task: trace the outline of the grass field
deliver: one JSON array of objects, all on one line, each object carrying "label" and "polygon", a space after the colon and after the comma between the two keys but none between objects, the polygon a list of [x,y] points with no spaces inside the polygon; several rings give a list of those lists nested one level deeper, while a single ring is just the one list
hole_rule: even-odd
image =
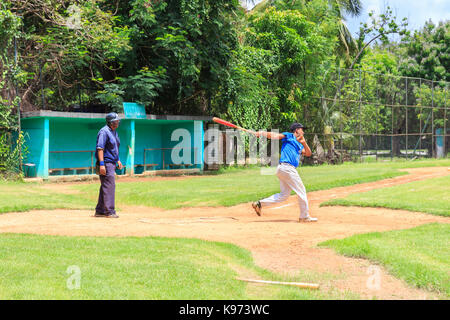
[{"label": "grass field", "polygon": [[330,205],[357,206],[368,207],[382,207],[394,209],[402,209],[412,211],[422,212],[444,216],[450,216],[450,176],[443,177],[418,181],[396,186],[368,191],[368,192],[353,194],[343,199],[335,199],[322,203],[321,206]]},{"label": "grass field", "polygon": [[[169,209],[184,207],[209,206],[230,206],[266,197],[279,191],[279,181],[275,175],[261,175],[259,167],[250,169],[230,171],[221,175],[175,181],[171,180],[157,182],[147,181],[138,183],[134,182],[125,182],[117,185],[117,200],[119,204],[139,205]],[[395,170],[387,168],[380,170],[358,166],[345,175],[343,166],[337,169],[330,166],[310,167],[300,169],[302,178],[308,191],[318,190],[387,178],[403,174]],[[76,187],[85,194],[94,194],[99,186],[91,185]]]},{"label": "grass field", "polygon": [[[229,206],[250,201],[268,196],[279,191],[278,179],[272,175],[261,175],[258,167],[239,169],[231,168],[222,170],[217,174],[198,177],[186,178],[182,180],[150,181],[123,182],[117,181],[117,206],[120,211],[120,204],[131,205],[140,205],[171,209],[183,207],[206,206]],[[26,211],[34,209],[94,209],[97,200],[99,183],[73,186],[75,194],[60,193],[44,188],[40,183],[0,182],[0,213],[18,211]],[[372,181],[393,177],[406,174],[397,170],[403,168],[437,166],[450,166],[450,160],[427,160],[423,161],[412,161],[384,162],[365,164],[347,163],[335,166],[327,165],[298,168],[308,192]]]},{"label": "grass field", "polygon": [[[236,169],[232,168],[223,170],[218,175],[175,181],[159,181],[125,182],[117,185],[117,204],[140,205],[170,209],[184,207],[207,206],[230,206],[263,198],[279,191],[279,183],[277,177],[273,175],[261,175],[259,168]],[[328,165],[299,168],[300,175],[308,192],[320,190],[395,177],[406,173],[398,171],[398,169],[405,168],[433,166],[450,166],[450,160],[428,160],[426,161],[408,162],[404,161],[400,162],[365,164],[348,163],[336,166]],[[98,186],[93,184],[74,187],[94,201],[96,200]]]},{"label": "grass field", "polygon": [[55,192],[43,188],[41,184],[35,183],[12,182],[0,181],[0,213],[11,212],[16,212],[27,211],[35,209],[56,209],[60,208],[73,209],[86,209],[93,208],[92,201],[88,201],[84,198],[79,196]]},{"label": "grass field", "polygon": [[338,253],[353,257],[366,258],[382,264],[394,275],[419,288],[425,288],[440,293],[446,297],[450,298],[450,279],[449,275],[450,257],[450,225],[434,223],[406,230],[356,235],[342,240],[332,240],[321,243],[320,246],[334,248]]},{"label": "grass field", "polygon": [[[334,277],[330,274],[304,273],[289,277],[272,273],[254,265],[250,252],[234,245],[190,239],[175,239],[148,237],[138,238],[63,237],[16,234],[0,234],[0,299],[225,299],[235,300],[262,299],[356,299],[355,294],[332,291],[311,291],[279,286],[259,286],[234,280],[238,275],[269,280],[311,282],[325,283]],[[450,261],[449,225],[432,224],[408,230],[356,235],[342,240],[331,240],[321,244],[335,249],[338,253],[370,259],[386,266],[391,273],[413,285],[438,292],[450,298],[448,268]],[[235,169],[227,168],[214,175],[155,181],[138,179],[134,182],[117,182],[117,205],[138,205],[153,206],[167,209],[183,207],[232,205],[257,199],[279,191],[278,180],[275,176],[260,175],[260,168]],[[45,188],[46,184],[10,182],[0,182],[0,212],[23,211],[34,209],[93,209],[97,201],[98,183],[71,186],[74,193]],[[413,167],[450,166],[450,160],[430,160],[426,161],[350,164],[334,166],[301,167],[299,171],[308,191],[318,190],[383,179],[405,174],[397,169]],[[383,191],[391,197],[390,206],[398,205],[407,210],[422,211],[416,208],[424,207],[430,213],[440,214],[447,212],[449,183],[448,176],[389,188]],[[72,275],[66,272],[71,265],[80,269],[80,289],[70,290],[67,285]],[[365,196],[366,205],[372,205],[376,199],[386,195],[378,195],[381,189],[359,194]]]},{"label": "grass field", "polygon": [[15,234],[0,234],[0,275],[0,299],[168,299],[172,300],[185,299],[237,300],[248,299],[328,299],[357,298],[357,296],[333,292],[325,293],[290,287],[274,286],[258,286],[239,281],[234,278],[242,275],[282,281],[321,281],[329,275],[304,274],[288,278],[268,272],[255,266],[249,252],[236,246],[229,244],[189,239],[171,239],[150,237],[140,238],[63,237]]}]

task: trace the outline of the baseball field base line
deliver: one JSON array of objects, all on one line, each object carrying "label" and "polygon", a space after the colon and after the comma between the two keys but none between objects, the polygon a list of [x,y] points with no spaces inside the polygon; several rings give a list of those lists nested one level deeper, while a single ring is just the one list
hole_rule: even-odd
[{"label": "baseball field base line", "polygon": [[193,223],[199,223],[222,222],[232,220],[239,221],[239,219],[232,217],[198,217],[200,218],[177,220],[166,219],[164,220],[156,220],[142,219],[138,220],[139,222],[153,224],[174,224],[181,225]]},{"label": "baseball field base line", "polygon": [[294,286],[307,289],[319,289],[319,284],[310,283],[290,282],[271,281],[261,280],[248,279],[236,278],[238,280],[248,282],[259,283],[268,284],[272,284],[285,285]]}]

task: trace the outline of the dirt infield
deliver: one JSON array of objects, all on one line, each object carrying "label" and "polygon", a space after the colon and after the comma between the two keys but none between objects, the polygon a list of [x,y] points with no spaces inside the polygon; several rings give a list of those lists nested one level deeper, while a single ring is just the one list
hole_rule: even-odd
[{"label": "dirt infield", "polygon": [[[319,222],[303,224],[297,222],[299,211],[295,196],[291,196],[287,203],[268,209],[264,209],[262,217],[257,217],[249,203],[230,207],[215,207],[187,208],[168,211],[154,208],[121,206],[120,219],[92,218],[93,212],[83,210],[75,211],[68,210],[36,211],[21,213],[11,213],[0,215],[0,232],[79,236],[155,236],[195,238],[233,243],[251,251],[257,265],[277,272],[294,274],[302,270],[331,274],[330,279],[321,284],[321,290],[336,289],[357,293],[364,299],[434,299],[436,295],[423,290],[415,289],[390,275],[381,266],[381,289],[373,290],[367,287],[369,261],[339,256],[329,249],[318,248],[316,245],[322,241],[347,237],[353,234],[411,228],[420,225],[433,222],[450,223],[450,218],[440,217],[421,213],[375,208],[343,207],[318,207],[321,202],[353,193],[431,178],[450,174],[450,168],[434,167],[432,168],[408,169],[408,175],[375,182],[308,193],[311,215],[319,218]],[[57,185],[58,191],[64,191],[64,185]]]}]

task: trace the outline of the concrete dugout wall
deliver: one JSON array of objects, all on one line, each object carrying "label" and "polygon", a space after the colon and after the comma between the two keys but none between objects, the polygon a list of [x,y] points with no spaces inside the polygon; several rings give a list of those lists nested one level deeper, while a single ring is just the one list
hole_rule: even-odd
[{"label": "concrete dugout wall", "polygon": [[[36,173],[38,177],[47,178],[51,175],[65,175],[92,174],[92,165],[95,165],[95,153],[97,132],[105,125],[105,114],[70,113],[46,111],[23,113],[22,126],[25,135],[28,152],[25,161],[36,165]],[[180,168],[197,168],[203,171],[203,122],[211,119],[208,117],[166,116],[148,115],[146,119],[126,119],[120,114],[121,120],[118,132],[121,141],[120,152],[120,157],[127,174],[141,173],[144,169],[144,163],[154,165],[146,170],[168,170]],[[190,141],[186,141],[181,145],[188,146],[191,151],[190,161],[177,166],[171,157],[172,149],[179,145],[182,139],[172,141],[172,133],[178,129],[184,129]]]}]

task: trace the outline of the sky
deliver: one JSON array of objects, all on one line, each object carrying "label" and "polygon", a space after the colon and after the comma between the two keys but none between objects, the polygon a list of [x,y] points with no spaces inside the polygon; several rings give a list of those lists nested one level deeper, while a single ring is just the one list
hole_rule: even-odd
[{"label": "sky", "polygon": [[[376,14],[382,13],[388,5],[393,10],[393,14],[397,17],[397,22],[400,23],[402,18],[404,17],[408,18],[408,28],[411,30],[421,29],[430,18],[436,25],[439,21],[450,20],[450,0],[361,0],[363,7],[363,12],[361,16],[354,18],[350,17],[346,17],[347,26],[354,36],[356,37],[358,30],[359,32],[360,23],[368,21],[368,13],[374,10]],[[255,0],[255,3],[259,3],[262,0]]]}]

